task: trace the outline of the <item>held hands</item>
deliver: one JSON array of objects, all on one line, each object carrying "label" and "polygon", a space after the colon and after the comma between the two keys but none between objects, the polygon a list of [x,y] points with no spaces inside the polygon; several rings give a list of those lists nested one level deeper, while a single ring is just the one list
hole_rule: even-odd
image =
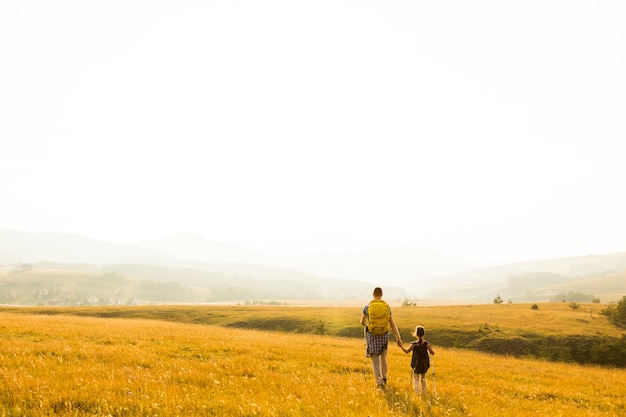
[{"label": "held hands", "polygon": [[397,343],[400,348],[401,348],[404,353],[408,353],[411,351],[410,347],[409,349],[404,348],[404,347],[401,341],[398,341]]}]

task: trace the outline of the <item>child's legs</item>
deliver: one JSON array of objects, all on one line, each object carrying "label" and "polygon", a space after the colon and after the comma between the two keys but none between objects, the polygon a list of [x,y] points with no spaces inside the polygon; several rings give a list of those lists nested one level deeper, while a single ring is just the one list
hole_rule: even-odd
[{"label": "child's legs", "polygon": [[414,373],[414,388],[415,392],[420,393],[426,392],[427,387],[426,382],[426,376],[427,375],[423,374]]},{"label": "child's legs", "polygon": [[421,382],[421,386],[422,392],[426,393],[427,389],[426,375],[425,373],[423,374],[419,374],[420,376]]},{"label": "child's legs", "polygon": [[413,374],[413,384],[414,390],[415,392],[419,392],[419,382],[418,375],[420,374],[414,373]]}]

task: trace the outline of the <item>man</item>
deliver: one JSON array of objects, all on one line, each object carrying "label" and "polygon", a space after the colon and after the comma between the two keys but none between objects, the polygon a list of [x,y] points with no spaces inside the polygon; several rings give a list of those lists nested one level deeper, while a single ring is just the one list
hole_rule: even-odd
[{"label": "man", "polygon": [[398,346],[402,346],[402,341],[399,332],[391,314],[391,307],[382,299],[383,293],[381,287],[376,287],[373,292],[373,300],[363,308],[360,324],[366,326],[367,355],[371,357],[376,384],[378,388],[385,388],[387,380],[387,352],[389,337],[389,328],[393,331]]}]

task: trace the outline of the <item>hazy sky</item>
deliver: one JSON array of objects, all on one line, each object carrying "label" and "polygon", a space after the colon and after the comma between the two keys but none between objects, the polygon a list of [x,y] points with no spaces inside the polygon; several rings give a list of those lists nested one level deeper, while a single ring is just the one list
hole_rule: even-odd
[{"label": "hazy sky", "polygon": [[309,1],[10,1],[0,1],[0,187],[0,227],[25,231],[74,233],[124,243],[188,232],[274,254],[324,249],[365,249],[410,246],[486,261],[507,261],[626,251],[626,1],[559,1]]}]

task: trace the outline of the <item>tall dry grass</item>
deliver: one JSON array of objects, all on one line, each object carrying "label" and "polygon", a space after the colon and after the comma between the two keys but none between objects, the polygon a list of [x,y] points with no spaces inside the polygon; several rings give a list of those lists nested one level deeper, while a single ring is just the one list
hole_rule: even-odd
[{"label": "tall dry grass", "polygon": [[[538,303],[538,310],[533,310],[530,303],[401,307],[397,302],[392,304],[394,317],[404,336],[408,337],[417,324],[425,325],[427,330],[440,329],[447,331],[472,332],[487,327],[498,330],[504,334],[522,331],[551,336],[577,335],[582,334],[621,337],[623,330],[615,327],[600,313],[608,306],[604,304],[582,303],[576,311],[566,303]],[[347,335],[359,334],[360,307],[342,307],[244,306],[198,306],[165,305],[161,306],[132,306],[54,307],[0,307],[0,312],[22,313],[61,314],[102,317],[151,318],[184,323],[209,324],[239,327],[267,329],[283,329],[295,332],[314,332],[322,322],[329,334]]]},{"label": "tall dry grass", "polygon": [[78,317],[0,313],[0,415],[7,416],[345,416],[535,416],[539,415],[564,416],[622,415],[626,414],[626,370],[572,365],[500,357],[452,349],[438,348],[434,361],[437,395],[433,394],[434,382],[429,374],[430,396],[415,398],[410,385],[409,357],[391,343],[389,355],[389,387],[384,391],[375,389],[369,364],[364,357],[362,341],[355,339],[234,329],[205,325],[172,323],[150,320]]}]

